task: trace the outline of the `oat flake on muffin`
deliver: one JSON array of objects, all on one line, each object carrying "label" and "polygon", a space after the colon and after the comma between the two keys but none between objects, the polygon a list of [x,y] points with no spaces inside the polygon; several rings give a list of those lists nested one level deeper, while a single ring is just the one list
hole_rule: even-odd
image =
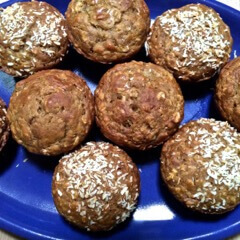
[{"label": "oat flake on muffin", "polygon": [[96,121],[105,137],[106,137],[118,145],[134,149],[144,150],[156,147],[168,139],[172,134],[176,132],[184,114],[184,101],[181,90],[175,79],[171,73],[156,64],[150,63],[132,61],[125,63],[116,65],[105,73],[101,79],[98,86],[95,91],[95,99]]},{"label": "oat flake on muffin", "polygon": [[147,37],[150,24],[149,10],[144,0],[72,0],[70,3],[66,12],[66,18],[68,26],[68,33],[70,42],[71,42],[76,50],[85,57],[96,62],[107,63],[122,61],[128,59],[138,52],[143,45]]},{"label": "oat flake on muffin", "polygon": [[13,138],[20,144],[27,148],[29,152],[46,155],[56,155],[68,152],[74,148],[82,142],[90,131],[94,118],[94,100],[91,91],[84,80],[72,72],[66,70],[52,69],[38,72],[25,79],[18,82],[10,99],[9,107],[7,113]]}]

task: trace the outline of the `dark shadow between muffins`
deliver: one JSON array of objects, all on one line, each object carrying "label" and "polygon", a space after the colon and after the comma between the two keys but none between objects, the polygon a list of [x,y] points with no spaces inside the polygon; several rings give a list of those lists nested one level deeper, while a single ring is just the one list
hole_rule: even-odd
[{"label": "dark shadow between muffins", "polygon": [[12,165],[12,163],[16,156],[17,152],[18,144],[13,140],[11,136],[9,136],[9,138],[6,144],[2,150],[0,154],[0,160],[1,158],[0,165],[0,175],[9,169]]},{"label": "dark shadow between muffins", "polygon": [[55,168],[58,163],[58,162],[61,157],[61,155],[55,156],[47,156],[35,154],[28,151],[24,148],[25,155],[30,162],[36,165],[42,170],[46,171],[53,172]]}]

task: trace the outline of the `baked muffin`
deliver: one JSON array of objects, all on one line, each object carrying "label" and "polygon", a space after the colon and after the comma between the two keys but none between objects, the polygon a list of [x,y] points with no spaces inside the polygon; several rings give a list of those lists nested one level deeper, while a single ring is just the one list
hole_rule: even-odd
[{"label": "baked muffin", "polygon": [[18,77],[25,77],[37,71],[50,68],[54,66],[60,62],[65,54],[68,46],[68,42],[66,30],[66,22],[63,16],[57,9],[45,2],[31,1],[33,2],[17,2],[3,10],[0,14],[0,69],[13,76]]},{"label": "baked muffin", "polygon": [[84,80],[70,71],[66,71],[53,69],[41,71],[17,83],[14,91],[11,97],[7,115],[9,120],[13,138],[20,144],[27,148],[29,152],[46,155],[56,155],[70,151],[78,145],[84,140],[90,129],[94,119],[94,108],[93,97],[90,90]]},{"label": "baked muffin", "polygon": [[207,214],[220,214],[231,210],[236,207],[240,200],[240,158],[239,154],[240,148],[240,136],[235,129],[230,126],[227,122],[217,121],[213,119],[201,119],[196,121],[192,121],[183,126],[174,136],[163,145],[161,156],[161,167],[162,177],[169,189],[175,197],[189,208]]},{"label": "baked muffin", "polygon": [[110,63],[127,59],[131,57],[140,50],[146,39],[149,29],[150,23],[149,10],[144,0],[72,0],[69,5],[66,14],[66,18],[68,26],[68,35],[70,41],[78,52],[90,60],[103,63]]},{"label": "baked muffin", "polygon": [[54,174],[52,182],[52,193],[55,205],[59,213],[70,222],[81,228],[91,231],[106,231],[111,229],[118,224],[124,221],[136,207],[138,197],[140,189],[140,182],[138,169],[129,156],[121,149],[108,143],[100,142],[88,142],[85,146],[78,150],[63,157],[56,168]]},{"label": "baked muffin", "polygon": [[3,100],[0,97],[0,151],[2,150],[6,143],[9,137],[9,133],[10,131],[8,121],[6,115],[7,113],[6,106]]},{"label": "baked muffin", "polygon": [[119,64],[107,71],[103,76],[95,92],[95,100],[96,122],[104,135],[106,137],[118,145],[135,149],[143,150],[158,146],[177,130],[180,123],[183,117],[184,105],[183,97],[179,86],[171,73],[161,67],[151,63],[138,62],[133,61],[127,63]]},{"label": "baked muffin", "polygon": [[228,60],[232,49],[232,39],[229,27],[225,24],[217,12],[207,6],[200,4],[190,4],[177,9],[173,9],[165,12],[161,16],[157,17],[153,25],[147,42],[150,57],[153,62],[164,67],[173,73],[175,77],[183,81],[192,82],[197,82],[210,79]]},{"label": "baked muffin", "polygon": [[216,104],[221,114],[229,123],[235,127],[240,131],[240,57],[237,58],[231,61],[226,65],[225,66],[220,73],[219,77],[216,84],[216,91],[215,96]]}]

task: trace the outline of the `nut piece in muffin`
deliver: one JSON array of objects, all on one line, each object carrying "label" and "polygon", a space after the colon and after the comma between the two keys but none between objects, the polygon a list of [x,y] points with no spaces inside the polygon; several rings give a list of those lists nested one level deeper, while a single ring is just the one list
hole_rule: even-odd
[{"label": "nut piece in muffin", "polygon": [[225,24],[217,12],[216,13],[213,9],[201,4],[190,4],[177,9],[168,10],[156,19],[152,27],[147,43],[150,58],[155,63],[162,66],[172,72],[175,77],[183,81],[193,82],[197,82],[210,79],[229,59],[232,47],[232,39],[229,27]]},{"label": "nut piece in muffin", "polygon": [[10,130],[8,121],[6,116],[7,114],[6,104],[4,102],[0,97],[0,151],[2,150],[6,143],[9,137],[9,134]]},{"label": "nut piece in muffin", "polygon": [[151,63],[138,62],[134,61],[126,63],[119,64],[107,71],[103,76],[95,92],[95,101],[96,121],[104,136],[120,146],[136,149],[143,150],[158,146],[177,130],[180,123],[183,117],[184,105],[184,100],[179,86],[171,73],[161,67]]},{"label": "nut piece in muffin", "polygon": [[68,26],[68,32],[69,40],[80,54],[93,61],[104,63],[110,63],[127,59],[131,57],[138,52],[143,45],[149,32],[150,21],[149,14],[149,10],[144,0],[72,0],[69,5],[66,14],[66,18]]},{"label": "nut piece in muffin", "polygon": [[240,57],[237,58],[231,61],[226,65],[224,67],[220,73],[219,77],[216,84],[216,88],[215,97],[216,103],[221,114],[229,123],[235,127],[240,131]]},{"label": "nut piece in muffin", "polygon": [[16,88],[11,97],[7,115],[10,123],[10,126],[13,137],[17,142],[27,148],[30,152],[45,155],[56,155],[70,151],[78,145],[84,140],[90,129],[94,119],[94,100],[91,92],[84,80],[72,72],[68,71],[54,69],[41,71],[16,84]]},{"label": "nut piece in muffin", "polygon": [[66,29],[66,22],[62,14],[57,9],[45,2],[31,1],[33,2],[17,2],[3,10],[0,14],[0,69],[13,76],[20,77],[25,77],[37,71],[50,68],[54,66],[60,62],[65,54],[68,46],[68,41]]},{"label": "nut piece in muffin", "polygon": [[177,199],[189,208],[207,214],[218,214],[233,210],[240,201],[240,158],[239,154],[240,148],[240,136],[234,128],[230,126],[227,122],[217,121],[213,119],[202,119],[196,121],[192,121],[183,126],[174,136],[163,145],[161,156],[161,169],[162,177],[169,189]]},{"label": "nut piece in muffin", "polygon": [[118,224],[124,221],[136,207],[138,197],[140,190],[140,181],[139,172],[136,166],[125,152],[116,146],[103,142],[88,142],[85,146],[78,150],[63,157],[60,161],[55,170],[52,183],[52,193],[55,205],[59,213],[70,222],[81,228],[91,231],[106,231],[111,229]]}]

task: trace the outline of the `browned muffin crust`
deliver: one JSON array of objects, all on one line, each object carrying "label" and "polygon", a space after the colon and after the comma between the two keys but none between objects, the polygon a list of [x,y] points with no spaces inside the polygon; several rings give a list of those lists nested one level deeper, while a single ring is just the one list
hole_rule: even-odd
[{"label": "browned muffin crust", "polygon": [[180,201],[188,207],[194,210],[209,214],[220,214],[231,210],[236,207],[240,200],[240,158],[239,154],[240,146],[240,136],[235,129],[230,126],[227,122],[217,121],[213,119],[201,119],[196,121],[192,121],[183,126],[173,137],[164,144],[161,155],[161,170],[163,179],[174,196]]},{"label": "browned muffin crust", "polygon": [[94,61],[104,63],[109,63],[122,60],[129,58],[139,51],[146,39],[149,29],[150,23],[149,10],[144,0],[84,0],[80,1],[76,0],[72,0],[69,5],[66,13],[66,17],[68,26],[68,35],[70,41],[78,52],[87,58]]},{"label": "browned muffin crust", "polygon": [[31,1],[33,2],[17,2],[3,10],[0,14],[0,69],[11,75],[18,77],[25,77],[37,71],[50,68],[54,66],[60,62],[65,54],[68,46],[68,42],[66,30],[66,22],[62,14],[57,9],[45,2]]},{"label": "browned muffin crust", "polygon": [[180,123],[183,117],[184,103],[183,97],[179,86],[171,73],[161,67],[151,63],[138,62],[134,61],[127,63],[119,64],[106,72],[102,78],[95,92],[95,101],[96,121],[105,137],[117,144],[121,146],[143,150],[158,146],[177,130]]},{"label": "browned muffin crust", "polygon": [[90,142],[80,149],[62,158],[55,170],[52,183],[52,192],[55,205],[59,213],[63,216],[70,222],[89,231],[106,231],[111,229],[116,225],[124,221],[136,207],[138,197],[140,189],[140,181],[138,169],[129,156],[121,149],[108,143],[100,142]]},{"label": "browned muffin crust", "polygon": [[6,105],[2,99],[0,97],[0,152],[5,145],[9,137],[10,128],[9,127],[8,121],[6,116],[7,112]]},{"label": "browned muffin crust", "polygon": [[228,60],[232,49],[232,39],[229,27],[225,24],[217,12],[207,6],[200,4],[190,4],[177,9],[168,10],[156,19],[151,29],[151,31],[147,43],[150,59],[157,64],[162,66],[172,72],[175,77],[183,81],[196,82],[210,79]]},{"label": "browned muffin crust", "polygon": [[240,131],[240,57],[237,58],[231,61],[226,65],[225,66],[220,73],[219,77],[216,84],[216,88],[215,97],[216,103],[221,114],[229,123],[235,127]]},{"label": "browned muffin crust", "polygon": [[10,127],[14,138],[17,142],[25,147],[31,152],[46,155],[56,155],[70,151],[84,140],[90,129],[94,119],[94,100],[90,90],[84,80],[72,72],[53,69],[55,70],[46,70],[36,73],[28,78],[17,83],[14,93],[11,97],[7,115],[10,123]]}]

